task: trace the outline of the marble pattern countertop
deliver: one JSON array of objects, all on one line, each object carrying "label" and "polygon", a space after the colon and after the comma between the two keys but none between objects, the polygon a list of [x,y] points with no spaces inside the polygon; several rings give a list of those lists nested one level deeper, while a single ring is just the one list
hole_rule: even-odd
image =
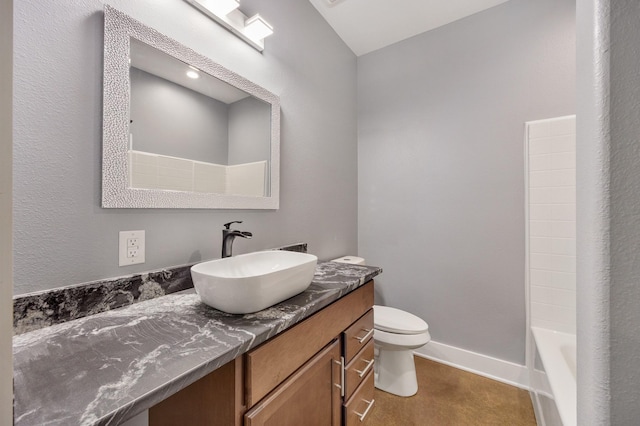
[{"label": "marble pattern countertop", "polygon": [[305,292],[265,310],[253,314],[239,315],[226,314],[204,305],[196,294],[180,292],[14,336],[14,421],[16,426],[29,425],[116,425],[163,400],[233,359],[328,305],[381,273],[381,268],[328,262],[318,264],[313,282]]}]

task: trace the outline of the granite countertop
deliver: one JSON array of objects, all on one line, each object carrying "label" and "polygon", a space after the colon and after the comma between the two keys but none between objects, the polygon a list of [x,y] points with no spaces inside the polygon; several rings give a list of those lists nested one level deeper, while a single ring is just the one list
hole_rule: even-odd
[{"label": "granite countertop", "polygon": [[196,294],[180,292],[15,336],[13,340],[14,364],[14,425],[115,425],[149,408],[242,354],[328,305],[381,273],[381,268],[328,262],[318,264],[312,284],[305,292],[257,313],[242,315],[227,314],[204,305]]}]

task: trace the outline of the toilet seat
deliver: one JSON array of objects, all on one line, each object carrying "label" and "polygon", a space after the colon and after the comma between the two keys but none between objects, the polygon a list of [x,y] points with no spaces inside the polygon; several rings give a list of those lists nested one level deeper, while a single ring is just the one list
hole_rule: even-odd
[{"label": "toilet seat", "polygon": [[423,346],[429,342],[431,338],[430,334],[428,332],[417,334],[401,334],[382,331],[378,329],[374,329],[374,341],[379,346],[384,346],[389,348],[402,349],[416,349]]},{"label": "toilet seat", "polygon": [[384,306],[374,305],[374,328],[383,332],[405,335],[420,335],[428,332],[428,325],[424,320],[410,313],[395,308]]}]

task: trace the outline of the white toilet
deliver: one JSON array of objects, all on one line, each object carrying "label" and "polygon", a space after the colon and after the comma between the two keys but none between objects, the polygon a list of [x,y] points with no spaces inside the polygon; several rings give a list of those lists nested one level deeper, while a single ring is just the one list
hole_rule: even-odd
[{"label": "white toilet", "polygon": [[375,305],[374,310],[374,343],[377,350],[375,386],[379,389],[399,396],[408,397],[416,394],[418,389],[413,350],[422,347],[430,341],[430,336],[427,323],[413,314],[395,308]]},{"label": "white toilet", "polygon": [[[376,355],[375,368],[375,386],[379,389],[399,396],[408,397],[416,394],[418,389],[413,350],[423,346],[430,341],[430,335],[428,331],[428,324],[420,318],[402,310],[384,306],[374,305],[374,342]],[[335,262],[364,265],[364,259],[353,256],[346,256],[335,260]]]}]

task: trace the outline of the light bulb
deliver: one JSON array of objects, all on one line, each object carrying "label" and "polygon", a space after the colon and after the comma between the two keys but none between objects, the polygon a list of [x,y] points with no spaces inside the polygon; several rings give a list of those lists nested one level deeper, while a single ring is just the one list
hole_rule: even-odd
[{"label": "light bulb", "polygon": [[269,24],[258,14],[246,20],[245,23],[244,34],[251,39],[255,41],[259,41],[272,34],[273,34],[273,27]]},{"label": "light bulb", "polygon": [[225,16],[227,15],[239,7],[239,2],[236,0],[200,0],[199,3],[213,13],[219,16]]}]

